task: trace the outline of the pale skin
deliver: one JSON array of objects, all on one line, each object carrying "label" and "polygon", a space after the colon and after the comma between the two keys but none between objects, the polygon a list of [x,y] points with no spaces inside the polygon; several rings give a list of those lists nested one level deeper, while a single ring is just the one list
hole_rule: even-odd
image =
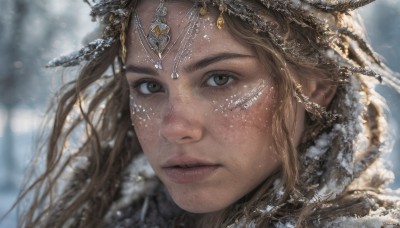
[{"label": "pale skin", "polygon": [[[184,210],[194,213],[208,213],[217,212],[231,205],[251,191],[279,169],[281,160],[273,148],[272,119],[277,102],[276,93],[270,71],[264,68],[256,57],[253,49],[232,37],[227,28],[220,30],[215,27],[216,13],[211,12],[199,19],[200,26],[191,48],[191,52],[179,65],[178,71],[180,78],[176,80],[171,79],[172,69],[179,45],[174,46],[162,60],[163,70],[156,69],[132,28],[129,34],[127,48],[126,76],[131,88],[132,106],[132,121],[140,143],[144,152],[156,174],[165,186],[175,203]],[[171,30],[171,43],[175,40],[182,27],[182,19],[192,6],[192,3],[184,4],[176,2],[167,3],[168,13],[166,18]],[[137,11],[143,27],[147,30],[159,1],[147,0],[139,5]],[[297,117],[292,117],[287,113],[292,122],[296,119],[293,140],[297,145],[303,129],[304,109],[297,104]],[[306,94],[320,103],[329,103],[327,94],[315,83],[308,84]],[[246,107],[242,101],[252,99]]]}]

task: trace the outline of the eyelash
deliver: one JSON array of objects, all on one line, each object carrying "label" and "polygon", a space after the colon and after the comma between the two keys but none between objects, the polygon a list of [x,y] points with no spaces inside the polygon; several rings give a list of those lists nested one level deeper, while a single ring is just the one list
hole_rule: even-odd
[{"label": "eyelash", "polygon": [[[218,90],[222,89],[226,89],[230,87],[228,86],[231,85],[236,79],[237,81],[237,77],[231,73],[230,72],[226,72],[222,71],[220,72],[216,71],[218,72],[213,72],[206,74],[204,82],[201,84],[205,87],[219,88],[218,89]],[[216,76],[221,76],[228,77],[228,82],[225,84],[220,86],[216,85],[216,86],[207,85],[207,82],[214,77],[218,77]]]},{"label": "eyelash", "polygon": [[[202,83],[201,82],[202,87],[209,87],[210,89],[217,90],[222,90],[229,89],[229,86],[237,80],[237,77],[233,74],[229,72],[220,72],[216,71],[218,72],[212,72],[205,75],[205,78]],[[144,93],[140,91],[140,87],[145,83],[156,83],[160,85],[161,89],[160,93],[164,91],[162,84],[155,80],[151,79],[141,79],[129,84],[132,91],[135,91],[137,95],[142,96],[148,96],[156,94],[157,93]],[[213,78],[219,76],[228,77],[228,81],[226,84],[219,86],[218,85],[214,86],[207,84],[208,81]]]},{"label": "eyelash", "polygon": [[149,94],[141,92],[140,89],[141,86],[145,83],[155,83],[160,84],[162,92],[163,91],[164,91],[163,87],[162,87],[161,83],[157,82],[156,80],[150,79],[141,79],[129,84],[132,91],[136,91],[135,92],[137,95],[145,97],[145,96],[149,96],[156,93],[149,93]]}]

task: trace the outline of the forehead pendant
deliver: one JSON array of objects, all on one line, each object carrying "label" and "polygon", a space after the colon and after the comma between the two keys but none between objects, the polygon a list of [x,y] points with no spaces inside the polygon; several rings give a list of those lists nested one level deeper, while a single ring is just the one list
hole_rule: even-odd
[{"label": "forehead pendant", "polygon": [[[160,0],[160,1],[149,27],[147,36],[145,34],[140,19],[136,11],[134,15],[135,31],[138,35],[140,43],[148,55],[148,59],[153,63],[155,68],[161,70],[163,70],[162,61],[177,43],[177,52],[173,62],[171,77],[173,79],[179,79],[178,67],[183,58],[191,53],[190,47],[195,37],[199,19],[198,4],[194,4],[187,14],[183,17],[178,27],[182,28],[180,32],[177,33],[177,36],[174,41],[170,44],[170,27],[168,26],[166,21],[167,9],[165,5],[165,0]],[[153,53],[150,53],[146,45],[150,48]],[[156,56],[157,59],[152,58],[152,54]]]},{"label": "forehead pendant", "polygon": [[154,65],[158,69],[162,69],[162,65],[161,62],[163,53],[170,41],[170,27],[166,23],[165,17],[167,14],[167,9],[164,5],[166,0],[160,0],[160,3],[157,8],[154,16],[149,28],[149,32],[147,36],[147,40],[150,47],[157,55],[159,57],[159,61]]}]

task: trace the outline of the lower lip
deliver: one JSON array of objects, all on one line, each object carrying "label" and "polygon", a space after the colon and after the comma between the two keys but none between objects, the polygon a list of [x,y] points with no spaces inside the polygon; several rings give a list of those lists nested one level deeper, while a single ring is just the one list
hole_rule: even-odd
[{"label": "lower lip", "polygon": [[212,166],[200,166],[188,168],[180,168],[172,167],[164,168],[164,171],[167,176],[174,182],[180,184],[184,184],[198,182],[204,180],[212,175],[219,167],[218,165]]}]

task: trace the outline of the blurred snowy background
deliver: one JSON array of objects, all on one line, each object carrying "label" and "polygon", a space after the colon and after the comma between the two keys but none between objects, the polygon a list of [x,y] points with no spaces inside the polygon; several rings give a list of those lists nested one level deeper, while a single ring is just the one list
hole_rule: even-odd
[{"label": "blurred snowy background", "polygon": [[[62,71],[45,69],[44,65],[53,57],[68,53],[81,47],[81,41],[85,34],[92,30],[96,25],[89,16],[89,7],[80,0],[59,1],[47,0],[0,0],[0,127],[0,217],[5,213],[15,200],[23,178],[24,171],[35,150],[41,122],[50,98],[59,84]],[[385,58],[385,63],[395,71],[400,72],[400,0],[378,0],[359,11],[364,18],[368,36],[374,49]],[[385,95],[392,110],[390,127],[397,133],[400,125],[400,95],[385,87],[380,87],[379,90]],[[400,135],[396,133],[397,142],[395,146],[395,152],[387,156],[389,164],[397,175],[396,181],[390,185],[395,188],[400,188]],[[0,223],[0,228],[9,228],[16,227],[16,215],[15,210]]]}]

